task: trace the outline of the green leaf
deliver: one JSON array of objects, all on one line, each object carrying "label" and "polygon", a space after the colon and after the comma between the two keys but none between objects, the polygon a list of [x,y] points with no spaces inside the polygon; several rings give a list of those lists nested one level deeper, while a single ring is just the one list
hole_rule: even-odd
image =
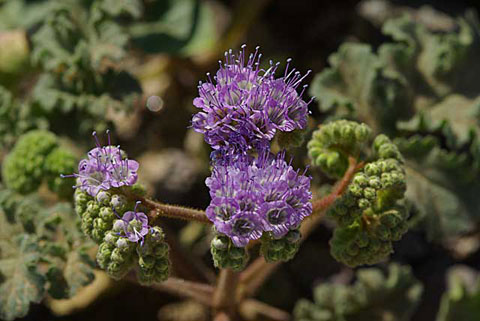
[{"label": "green leaf", "polygon": [[448,270],[448,289],[442,296],[440,307],[436,320],[439,321],[476,321],[480,315],[480,278],[477,271],[465,266],[454,266]]},{"label": "green leaf", "polygon": [[406,159],[407,189],[406,196],[413,207],[413,213],[417,213],[412,222],[420,222],[425,226],[428,236],[431,240],[444,241],[450,238],[473,230],[480,217],[478,211],[480,204],[480,199],[474,195],[480,187],[476,179],[478,173],[472,171],[467,155],[450,152],[440,148],[438,140],[431,136],[423,137],[417,135],[407,139],[397,139],[396,142]]},{"label": "green leaf", "polygon": [[406,80],[400,73],[386,68],[386,64],[371,50],[370,46],[364,44],[346,43],[339,47],[339,51],[328,58],[331,66],[315,77],[310,88],[310,94],[316,96],[321,110],[325,112],[337,112],[337,114],[357,117],[378,131],[380,128],[389,132],[397,120],[409,114],[409,107],[412,101],[412,97]]},{"label": "green leaf", "polygon": [[70,252],[67,258],[64,269],[64,276],[67,283],[69,287],[69,295],[70,297],[76,294],[78,290],[91,283],[94,279],[93,270],[95,266],[95,263],[89,256],[85,251],[85,249],[78,249],[75,251]]},{"label": "green leaf", "polygon": [[147,12],[146,22],[139,22],[134,24],[129,28],[129,32],[132,36],[134,43],[145,51],[154,53],[159,52],[164,52],[182,55],[193,55],[212,48],[216,43],[219,37],[219,30],[215,24],[216,20],[214,9],[209,3],[197,0],[170,0],[168,1],[158,2],[150,11],[160,13],[160,20],[157,15],[149,17]]},{"label": "green leaf", "polygon": [[138,0],[102,0],[101,3],[101,8],[111,16],[119,16],[125,14],[129,15],[135,18],[139,18],[143,11],[143,6],[142,1]]},{"label": "green leaf", "polygon": [[408,321],[418,305],[424,288],[413,276],[409,267],[390,263],[387,276],[379,269],[375,268],[361,269],[357,271],[355,284],[347,285],[335,283],[322,283],[314,289],[314,303],[304,299],[297,302],[294,311],[295,320],[302,321],[315,321],[319,320],[326,321],[388,321],[392,320],[401,321]]},{"label": "green leaf", "polygon": [[38,247],[38,243],[35,237],[24,234],[19,235],[8,240],[4,239],[3,233],[0,247],[1,251],[0,264],[0,271],[2,275],[2,283],[0,283],[0,318],[7,320],[23,317],[27,314],[30,303],[39,303],[43,297],[45,279],[37,270],[37,265],[39,261]]},{"label": "green leaf", "polygon": [[432,133],[441,132],[447,140],[450,148],[455,149],[461,148],[471,142],[480,132],[480,96],[474,99],[470,99],[464,96],[456,94],[451,94],[437,104],[425,110],[407,122],[399,122],[398,127],[403,130],[414,131],[426,131]]},{"label": "green leaf", "polygon": [[56,298],[68,298],[74,295],[82,287],[92,282],[94,278],[93,270],[95,266],[95,262],[89,256],[86,251],[94,245],[78,230],[78,219],[75,214],[72,207],[69,203],[59,203],[54,206],[39,213],[37,233],[44,241],[41,248],[42,254],[42,261],[48,264],[47,278],[49,282],[49,293]]}]

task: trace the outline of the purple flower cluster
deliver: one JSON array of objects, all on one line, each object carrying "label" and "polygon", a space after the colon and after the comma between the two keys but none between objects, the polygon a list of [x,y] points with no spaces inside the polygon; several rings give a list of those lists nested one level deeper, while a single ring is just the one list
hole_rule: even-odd
[{"label": "purple flower cluster", "polygon": [[144,238],[149,232],[151,228],[148,224],[148,218],[145,213],[141,212],[137,212],[137,207],[140,203],[140,201],[137,201],[135,206],[134,211],[128,211],[124,213],[123,217],[115,222],[114,230],[119,231],[123,231],[123,235],[122,233],[118,234],[126,238],[130,241],[136,243],[140,242],[141,245],[143,245]]},{"label": "purple flower cluster", "polygon": [[217,163],[213,170],[211,177],[207,178],[206,184],[209,188],[212,200],[206,211],[206,215],[214,224],[218,232],[229,236],[236,246],[243,247],[251,240],[259,239],[264,232],[270,232],[276,237],[282,237],[291,229],[297,228],[301,221],[312,212],[310,185],[310,178],[294,170],[292,166],[284,161],[284,152],[274,156],[267,151],[261,153],[257,159],[243,155],[239,155],[222,164]]},{"label": "purple flower cluster", "polygon": [[62,177],[77,177],[77,185],[73,188],[79,188],[91,195],[95,197],[98,192],[102,190],[107,190],[113,187],[130,186],[134,184],[137,180],[137,171],[139,166],[138,162],[124,157],[123,152],[118,146],[111,146],[109,133],[107,130],[108,140],[108,146],[101,146],[95,132],[93,133],[96,143],[96,147],[89,151],[86,159],[81,160],[78,167],[78,173],[70,175],[62,175]]},{"label": "purple flower cluster", "polygon": [[303,91],[299,95],[296,90],[303,80],[311,71],[302,76],[299,72],[289,68],[291,59],[287,60],[286,70],[282,77],[276,78],[275,73],[279,65],[271,63],[267,70],[260,68],[261,55],[258,51],[258,46],[255,52],[245,59],[245,44],[241,51],[235,55],[231,50],[225,53],[225,62],[220,61],[220,68],[213,78],[207,73],[208,81],[199,85],[199,97],[194,99],[194,105],[202,110],[193,116],[192,123],[194,130],[204,134],[205,141],[215,149],[225,148],[231,150],[245,151],[270,142],[278,131],[288,132],[305,127],[308,113],[308,103],[303,100],[302,96],[307,85],[303,85]]}]

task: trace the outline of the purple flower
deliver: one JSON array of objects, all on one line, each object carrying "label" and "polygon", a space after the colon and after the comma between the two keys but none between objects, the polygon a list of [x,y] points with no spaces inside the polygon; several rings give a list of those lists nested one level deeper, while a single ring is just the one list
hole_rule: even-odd
[{"label": "purple flower", "polygon": [[138,241],[142,246],[145,236],[150,232],[150,227],[148,224],[148,217],[142,212],[137,212],[137,207],[140,202],[141,201],[137,201],[135,206],[134,211],[129,211],[125,212],[123,216],[120,220],[116,222],[115,227],[117,229],[121,227],[123,230],[123,235],[120,236],[126,237],[129,241],[137,243]]},{"label": "purple flower", "polygon": [[211,202],[206,211],[206,215],[214,224],[218,231],[230,237],[236,246],[245,246],[249,241],[260,238],[263,232],[270,232],[276,237],[282,237],[291,229],[297,228],[301,221],[312,212],[310,185],[310,178],[294,170],[292,166],[284,161],[285,153],[280,153],[276,156],[271,155],[268,151],[262,151],[256,159],[243,154],[239,154],[221,163],[215,163],[211,177],[207,178],[206,183],[210,190]]},{"label": "purple flower", "polygon": [[119,146],[111,146],[109,131],[107,131],[108,139],[108,145],[102,147],[94,131],[93,133],[96,143],[96,147],[91,150],[87,153],[87,158],[80,161],[77,173],[70,175],[61,175],[61,177],[77,177],[77,185],[73,188],[79,188],[85,191],[90,195],[95,197],[100,190],[107,190],[113,187],[130,186],[136,183],[138,177],[137,172],[139,165],[136,161],[124,158],[124,153]]},{"label": "purple flower", "polygon": [[289,70],[290,59],[288,59],[285,73],[277,79],[275,73],[279,65],[271,63],[267,70],[260,68],[261,55],[257,47],[255,52],[245,59],[245,44],[241,51],[237,54],[233,54],[231,50],[225,53],[225,62],[220,62],[220,67],[213,79],[207,73],[208,81],[199,85],[199,97],[194,99],[193,104],[202,110],[192,117],[192,126],[194,130],[203,134],[206,142],[216,149],[231,149],[242,152],[255,148],[258,143],[264,145],[272,140],[277,131],[288,132],[306,127],[308,111],[308,103],[301,98],[307,85],[303,86],[302,92],[298,94],[296,89],[310,72],[302,76],[296,69]]}]

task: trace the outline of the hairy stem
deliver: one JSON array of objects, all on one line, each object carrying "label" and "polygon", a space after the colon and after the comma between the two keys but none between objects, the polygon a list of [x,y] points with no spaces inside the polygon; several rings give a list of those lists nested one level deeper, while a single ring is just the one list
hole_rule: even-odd
[{"label": "hairy stem", "polygon": [[237,293],[237,288],[239,277],[239,273],[235,272],[230,269],[222,269],[217,279],[217,283],[213,297],[213,306],[216,310],[217,318],[221,315],[225,314],[232,319],[234,318],[236,311],[235,311],[237,299],[236,295]]},{"label": "hairy stem", "polygon": [[158,217],[162,216],[177,219],[181,219],[191,221],[195,221],[208,224],[212,224],[213,223],[209,220],[204,211],[181,206],[161,203],[134,193],[126,189],[119,189],[117,190],[129,199],[133,201],[139,201],[146,207],[150,210],[149,217],[149,221],[154,221]]},{"label": "hairy stem", "polygon": [[[205,284],[183,280],[183,279],[174,277],[170,277],[165,281],[161,283],[153,283],[151,287],[158,290],[180,297],[192,299],[198,302],[207,306],[212,306],[214,291],[216,290],[211,285]],[[134,272],[127,275],[126,279],[132,282],[138,282]]]},{"label": "hairy stem", "polygon": [[[303,222],[300,229],[302,236],[302,242],[314,231],[316,227],[321,221],[326,210],[333,204],[335,200],[343,194],[354,175],[358,170],[364,166],[364,162],[359,162],[353,157],[349,157],[349,167],[340,181],[338,181],[330,194],[320,199],[313,202],[313,210],[312,215]],[[242,272],[240,276],[240,284],[238,288],[238,295],[240,299],[253,296],[256,292],[276,269],[280,264],[279,262],[271,263],[267,263],[263,257],[259,257]]]},{"label": "hairy stem", "polygon": [[140,201],[151,210],[149,217],[152,221],[157,217],[160,216],[191,221],[195,221],[207,224],[212,224],[212,223],[205,214],[205,212],[201,210],[193,209],[185,207],[174,205],[160,203],[146,198],[141,198]]}]

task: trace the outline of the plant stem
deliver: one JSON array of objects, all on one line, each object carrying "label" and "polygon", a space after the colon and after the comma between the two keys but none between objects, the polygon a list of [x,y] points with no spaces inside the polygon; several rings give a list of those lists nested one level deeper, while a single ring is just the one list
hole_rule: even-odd
[{"label": "plant stem", "polygon": [[213,297],[213,306],[216,310],[217,318],[221,314],[225,314],[231,318],[232,320],[235,316],[235,309],[237,301],[237,288],[239,277],[239,273],[235,272],[230,269],[222,269],[217,279],[217,283]]},{"label": "plant stem", "polygon": [[289,313],[267,304],[253,299],[246,299],[240,304],[239,311],[242,317],[247,320],[263,320],[265,316],[269,320],[282,321],[286,321],[291,320]]},{"label": "plant stem", "polygon": [[146,207],[150,210],[149,217],[149,221],[153,221],[160,216],[191,221],[195,221],[208,224],[212,224],[213,223],[209,220],[204,211],[181,206],[161,203],[137,194],[130,191],[130,190],[121,188],[117,190],[129,199],[133,201],[139,201]]},{"label": "plant stem", "polygon": [[171,277],[165,281],[161,283],[154,283],[152,287],[177,296],[188,298],[195,300],[207,306],[212,306],[214,292],[214,288],[210,285],[187,281],[177,278]]},{"label": "plant stem", "polygon": [[[303,242],[315,229],[322,219],[326,209],[330,207],[338,197],[342,195],[356,172],[365,165],[363,162],[359,162],[353,157],[349,157],[349,167],[340,181],[338,181],[330,194],[320,199],[313,202],[313,212],[301,225],[300,230],[302,237],[301,242]],[[238,288],[238,295],[240,300],[244,298],[253,296],[261,286],[276,269],[280,264],[280,262],[271,263],[267,263],[262,256],[258,258],[243,271],[240,276],[240,284]]]},{"label": "plant stem", "polygon": [[213,223],[209,220],[204,211],[180,206],[160,203],[146,198],[140,198],[142,204],[151,209],[150,216],[149,218],[152,220],[156,219],[156,217],[160,216],[191,221],[195,221],[208,224],[212,224]]}]

